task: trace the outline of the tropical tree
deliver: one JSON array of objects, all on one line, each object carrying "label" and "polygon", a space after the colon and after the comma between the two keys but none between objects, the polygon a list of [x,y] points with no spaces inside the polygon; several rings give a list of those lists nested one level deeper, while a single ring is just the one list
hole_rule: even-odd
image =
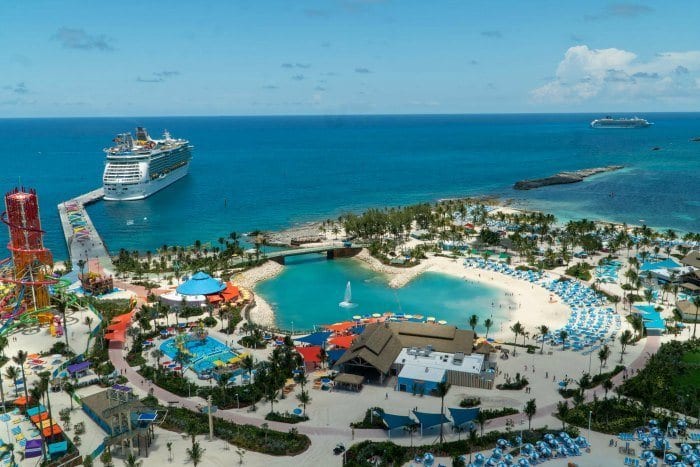
[{"label": "tropical tree", "polygon": [[650,306],[653,299],[653,292],[651,289],[647,288],[646,288],[643,293],[645,301],[646,301]]},{"label": "tropical tree", "polygon": [[560,338],[562,342],[562,350],[564,350],[566,341],[568,337],[568,332],[564,330],[560,331]]},{"label": "tropical tree", "polygon": [[25,372],[24,365],[27,359],[28,353],[22,350],[19,350],[16,355],[17,356],[12,357],[13,362],[18,365],[21,371],[22,379],[25,383],[23,386],[24,387],[25,397],[28,403],[29,397],[27,388]]},{"label": "tropical tree", "polygon": [[488,338],[488,334],[490,329],[493,325],[494,324],[492,320],[490,319],[486,319],[484,322],[484,326],[486,329],[486,333],[485,337],[486,339]]},{"label": "tropical tree", "polygon": [[252,356],[248,354],[241,360],[241,368],[248,372],[249,378],[248,383],[250,384],[252,381],[252,372],[255,367],[254,361]]},{"label": "tropical tree", "polygon": [[123,462],[125,467],[139,467],[142,465],[142,461],[138,460],[134,454],[130,452]]},{"label": "tropical tree", "polygon": [[[450,382],[442,381],[437,384],[435,392],[437,397],[440,397],[441,401],[441,420],[444,415],[444,399],[448,392],[451,386]],[[443,425],[441,422],[440,427],[440,443],[442,444],[444,440],[443,431]]]},{"label": "tropical tree", "polygon": [[168,452],[169,462],[171,462],[173,461],[172,450],[173,443],[170,441],[169,440],[166,444],[166,445]]},{"label": "tropical tree", "polygon": [[302,390],[296,397],[302,405],[303,409],[303,414],[305,417],[305,413],[306,405],[310,403],[311,402],[311,398],[308,392],[309,391]]},{"label": "tropical tree", "polygon": [[631,342],[632,338],[632,334],[630,330],[626,329],[621,334],[619,338],[619,341],[621,345],[620,363],[622,363],[625,350],[628,344]]},{"label": "tropical tree", "polygon": [[697,338],[696,337],[696,329],[698,320],[698,316],[700,312],[700,296],[695,296],[692,301],[692,302],[696,309],[694,322],[693,331],[693,339]]},{"label": "tropical tree", "polygon": [[479,319],[478,315],[474,314],[470,316],[469,321],[469,325],[472,331],[474,332],[476,327],[478,324]]},{"label": "tropical tree", "polygon": [[265,400],[271,404],[271,409],[270,413],[274,413],[274,404],[277,400],[278,394],[279,396],[279,391],[275,390],[274,386],[270,385],[268,385],[266,389],[265,396]]},{"label": "tropical tree", "polygon": [[203,456],[205,449],[201,447],[199,442],[193,442],[191,448],[187,448],[186,453],[189,461],[193,463],[194,467],[197,467],[202,461]]},{"label": "tropical tree", "polygon": [[639,337],[643,336],[644,326],[643,320],[640,315],[635,314],[630,317],[630,321],[631,325],[635,332],[635,336]]},{"label": "tropical tree", "polygon": [[606,362],[609,357],[610,357],[611,351],[610,347],[606,344],[605,343],[599,350],[597,354],[598,358],[600,360],[600,364],[599,375],[602,371],[602,369]]},{"label": "tropical tree", "polygon": [[70,348],[69,341],[67,322],[66,317],[66,313],[68,305],[68,299],[64,292],[59,291],[52,297],[57,311],[62,318],[63,326],[63,332],[67,348]]},{"label": "tropical tree", "polygon": [[609,390],[613,389],[613,382],[611,378],[607,378],[602,382],[602,386],[605,392],[605,398],[607,401],[607,397]]},{"label": "tropical tree", "polygon": [[524,329],[522,325],[518,320],[517,322],[513,324],[510,328],[510,330],[514,333],[515,337],[513,345],[513,355],[516,355],[516,351],[517,339],[519,335],[524,334]]},{"label": "tropical tree", "polygon": [[557,404],[557,416],[561,419],[562,423],[562,430],[565,430],[566,426],[566,422],[565,421],[567,416],[569,412],[569,408],[568,401],[564,400],[563,401],[559,401]]},{"label": "tropical tree", "polygon": [[544,325],[541,325],[537,328],[539,336],[542,338],[541,351],[540,353],[543,354],[543,351],[545,340],[546,335],[549,334],[550,330],[548,326],[543,324]]},{"label": "tropical tree", "polygon": [[488,419],[486,414],[481,410],[480,409],[476,416],[475,420],[480,427],[480,434],[482,438],[485,424]]},{"label": "tropical tree", "polygon": [[536,413],[537,408],[536,404],[536,400],[534,398],[529,400],[528,400],[524,408],[524,412],[528,418],[528,430],[532,429],[531,428],[531,422],[532,418]]}]

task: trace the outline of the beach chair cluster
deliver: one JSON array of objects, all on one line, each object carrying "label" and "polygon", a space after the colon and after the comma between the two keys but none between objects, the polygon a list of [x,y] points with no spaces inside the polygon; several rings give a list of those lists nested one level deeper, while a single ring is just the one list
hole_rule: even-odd
[{"label": "beach chair cluster", "polygon": [[635,458],[629,457],[625,457],[624,460],[624,465],[629,466],[637,467],[640,466],[640,460]]},{"label": "beach chair cluster", "polygon": [[81,242],[89,240],[90,236],[90,228],[84,214],[83,207],[76,202],[67,202],[65,205],[68,220],[72,229],[74,238]]},{"label": "beach chair cluster", "polygon": [[615,283],[618,278],[618,272],[623,264],[617,260],[609,260],[604,263],[602,263],[595,268],[595,276],[599,282],[606,283]]},{"label": "beach chair cluster", "polygon": [[539,283],[548,277],[537,271],[527,270],[517,270],[506,264],[482,259],[484,258],[469,258],[464,260],[464,266],[466,267],[477,268],[497,272],[523,281],[534,283]]},{"label": "beach chair cluster", "polygon": [[[472,463],[467,463],[468,455],[461,456],[467,466],[472,467],[495,466],[500,465],[526,467],[541,464],[551,460],[581,456],[582,451],[590,447],[588,440],[582,436],[572,438],[566,432],[562,432],[557,436],[550,433],[544,435],[542,439],[533,444],[529,443],[522,444],[522,440],[519,436],[515,437],[514,444],[505,439],[497,439],[497,446],[487,458],[482,452],[475,455]],[[520,447],[519,459],[507,452],[508,449]]]}]

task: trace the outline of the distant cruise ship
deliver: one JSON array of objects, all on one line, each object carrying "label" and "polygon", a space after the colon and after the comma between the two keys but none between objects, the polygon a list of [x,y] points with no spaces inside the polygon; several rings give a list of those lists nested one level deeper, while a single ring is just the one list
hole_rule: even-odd
[{"label": "distant cruise ship", "polygon": [[605,118],[597,119],[593,120],[590,124],[592,128],[644,128],[652,125],[645,119],[637,117],[629,118],[614,118],[610,116],[606,116]]},{"label": "distant cruise ship", "polygon": [[158,140],[151,139],[145,128],[137,127],[135,140],[130,133],[119,134],[113,141],[115,145],[104,150],[107,155],[103,178],[104,200],[136,200],[143,199],[170,185],[187,174],[192,156],[191,152],[193,148],[188,141],[181,139],[173,139],[166,129],[162,139]]}]

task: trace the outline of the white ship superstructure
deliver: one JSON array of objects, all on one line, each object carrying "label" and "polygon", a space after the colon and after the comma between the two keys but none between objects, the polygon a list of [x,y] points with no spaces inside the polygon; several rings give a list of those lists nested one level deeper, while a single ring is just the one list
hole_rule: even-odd
[{"label": "white ship superstructure", "polygon": [[590,124],[592,128],[645,128],[651,125],[647,120],[639,117],[627,118],[616,118],[609,116],[602,118],[593,120]]},{"label": "white ship superstructure", "polygon": [[143,199],[164,188],[187,175],[192,154],[192,147],[187,140],[179,139],[173,139],[166,130],[161,140],[152,139],[144,128],[138,127],[136,131],[136,139],[129,133],[118,134],[114,141],[115,145],[104,150],[107,155],[103,178],[104,200],[134,200]]}]

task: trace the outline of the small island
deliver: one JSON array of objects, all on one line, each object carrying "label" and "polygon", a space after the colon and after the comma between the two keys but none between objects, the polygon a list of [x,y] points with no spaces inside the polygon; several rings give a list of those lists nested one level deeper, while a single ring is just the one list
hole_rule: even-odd
[{"label": "small island", "polygon": [[625,166],[617,165],[613,165],[609,166],[585,169],[569,172],[561,172],[552,176],[536,179],[518,181],[514,185],[514,189],[519,190],[529,190],[545,186],[567,184],[580,182],[585,178],[601,173],[610,172],[622,169]]}]

